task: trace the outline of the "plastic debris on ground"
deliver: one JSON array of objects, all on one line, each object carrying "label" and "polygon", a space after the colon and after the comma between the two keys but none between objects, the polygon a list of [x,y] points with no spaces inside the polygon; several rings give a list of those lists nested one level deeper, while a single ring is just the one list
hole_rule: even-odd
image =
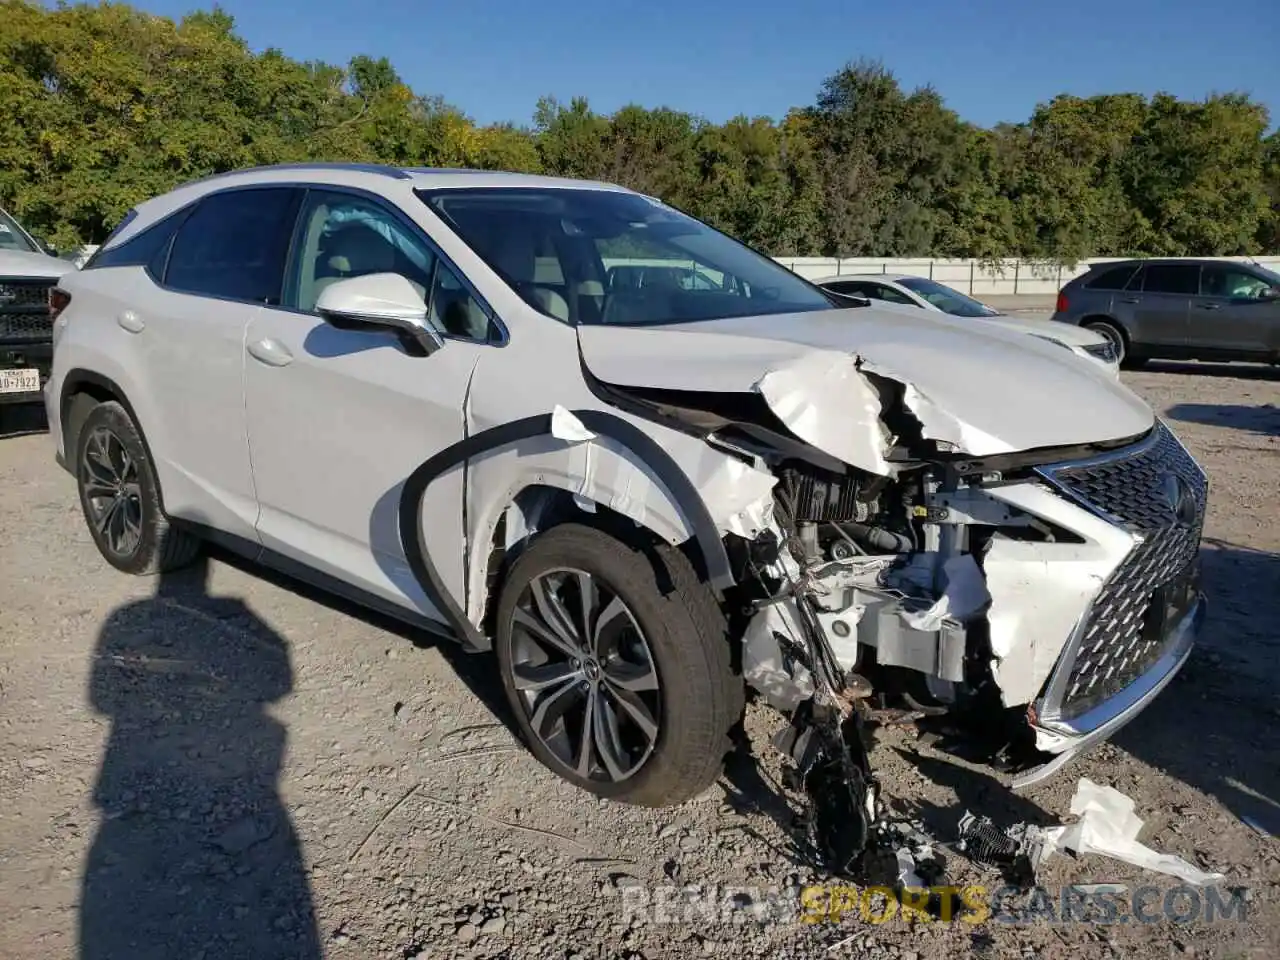
[{"label": "plastic debris on ground", "polygon": [[1043,829],[1041,862],[1058,849],[1070,850],[1078,855],[1094,853],[1120,860],[1145,869],[1176,877],[1188,883],[1201,886],[1222,881],[1226,877],[1220,873],[1203,871],[1180,857],[1159,853],[1136,840],[1145,822],[1135,814],[1134,801],[1113,787],[1100,786],[1086,778],[1081,778],[1069,810],[1081,818],[1074,824]]}]

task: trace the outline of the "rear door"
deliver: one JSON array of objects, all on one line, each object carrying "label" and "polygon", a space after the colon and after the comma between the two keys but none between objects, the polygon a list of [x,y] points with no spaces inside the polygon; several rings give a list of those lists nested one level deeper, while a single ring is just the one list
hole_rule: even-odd
[{"label": "rear door", "polygon": [[1116,294],[1114,300],[1119,312],[1127,312],[1132,319],[1130,330],[1131,339],[1136,349],[1149,348],[1156,354],[1178,354],[1187,347],[1191,300],[1198,295],[1200,266],[1196,264],[1162,263],[1148,263],[1141,268],[1124,291]]},{"label": "rear door", "polygon": [[204,197],[182,223],[158,266],[160,281],[139,297],[135,308],[122,312],[116,322],[138,344],[152,404],[146,429],[169,513],[251,540],[256,540],[257,503],[249,460],[244,401],[244,336],[250,321],[265,305],[280,302],[285,262],[300,190],[274,187],[227,190]]},{"label": "rear door", "polygon": [[1206,264],[1202,270],[1199,296],[1193,298],[1188,331],[1189,345],[1203,357],[1244,358],[1272,356],[1280,347],[1280,300],[1270,295],[1271,284],[1248,269],[1230,264]]}]

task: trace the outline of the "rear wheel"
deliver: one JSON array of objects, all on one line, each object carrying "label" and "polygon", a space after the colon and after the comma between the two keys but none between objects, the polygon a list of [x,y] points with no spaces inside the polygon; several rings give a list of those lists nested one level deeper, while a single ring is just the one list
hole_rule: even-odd
[{"label": "rear wheel", "polygon": [[115,401],[100,403],[88,413],[78,431],[75,468],[82,509],[92,538],[105,560],[118,569],[131,574],[151,574],[175,569],[189,563],[199,550],[199,541],[189,534],[172,527],[161,506],[158,483],[138,429],[123,406]]},{"label": "rear wheel", "polygon": [[729,732],[743,710],[743,685],[731,668],[726,622],[719,607],[681,552],[662,543],[646,554],[590,527],[566,524],[541,535],[517,561],[505,581],[497,611],[497,654],[504,688],[526,742],[539,761],[565,779],[597,795],[647,806],[678,804],[714,783],[730,744]]}]

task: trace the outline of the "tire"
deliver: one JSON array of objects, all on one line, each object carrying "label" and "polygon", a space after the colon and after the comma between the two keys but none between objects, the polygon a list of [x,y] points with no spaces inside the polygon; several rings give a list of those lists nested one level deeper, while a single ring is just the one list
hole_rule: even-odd
[{"label": "tire", "polygon": [[[715,782],[731,744],[730,732],[744,712],[744,682],[733,673],[726,619],[684,555],[663,542],[644,552],[593,528],[567,523],[538,536],[514,564],[502,587],[496,614],[496,652],[504,688],[524,740],[536,758],[559,776],[598,796],[653,808],[678,804],[700,793]],[[544,599],[559,598],[561,611],[573,610],[576,621],[566,629],[579,640],[568,645],[538,610],[537,593]],[[581,627],[582,577],[588,577],[597,602],[591,631]],[[582,763],[582,721],[594,703],[599,721]]]},{"label": "tire", "polygon": [[1082,328],[1090,330],[1104,337],[1113,344],[1116,350],[1118,365],[1125,369],[1134,369],[1145,363],[1145,359],[1130,355],[1128,338],[1120,327],[1110,320],[1089,320],[1082,324]]},{"label": "tire", "polygon": [[94,406],[78,430],[74,465],[81,506],[90,534],[104,559],[119,571],[140,576],[171,571],[191,563],[199,551],[200,541],[191,534],[173,527],[163,510],[154,470],[138,429],[126,409],[119,402],[109,401]]}]

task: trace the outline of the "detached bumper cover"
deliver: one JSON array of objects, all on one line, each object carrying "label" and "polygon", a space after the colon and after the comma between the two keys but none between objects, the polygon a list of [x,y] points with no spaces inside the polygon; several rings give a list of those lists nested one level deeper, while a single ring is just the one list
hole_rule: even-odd
[{"label": "detached bumper cover", "polygon": [[1087,747],[1102,740],[1136,716],[1173,677],[1185,661],[1203,622],[1207,603],[1200,592],[1198,555],[1207,501],[1208,481],[1203,471],[1164,423],[1159,421],[1149,436],[1134,446],[1085,461],[1043,468],[1040,475],[1056,490],[1103,519],[1133,534],[1135,546],[1109,579],[1071,636],[1030,715],[1039,749],[1057,755],[1054,760],[1014,781],[1016,786],[1025,786],[1049,776]]},{"label": "detached bumper cover", "polygon": [[1117,694],[1068,722],[1060,720],[1051,726],[1036,726],[1038,742],[1056,754],[1052,760],[1021,775],[1012,782],[1015,789],[1025,788],[1048,778],[1093,746],[1106,740],[1145,709],[1174,678],[1187,660],[1201,629],[1207,608],[1204,596],[1198,594],[1193,607],[1175,627],[1168,638],[1168,644],[1161,656],[1147,671]]}]

